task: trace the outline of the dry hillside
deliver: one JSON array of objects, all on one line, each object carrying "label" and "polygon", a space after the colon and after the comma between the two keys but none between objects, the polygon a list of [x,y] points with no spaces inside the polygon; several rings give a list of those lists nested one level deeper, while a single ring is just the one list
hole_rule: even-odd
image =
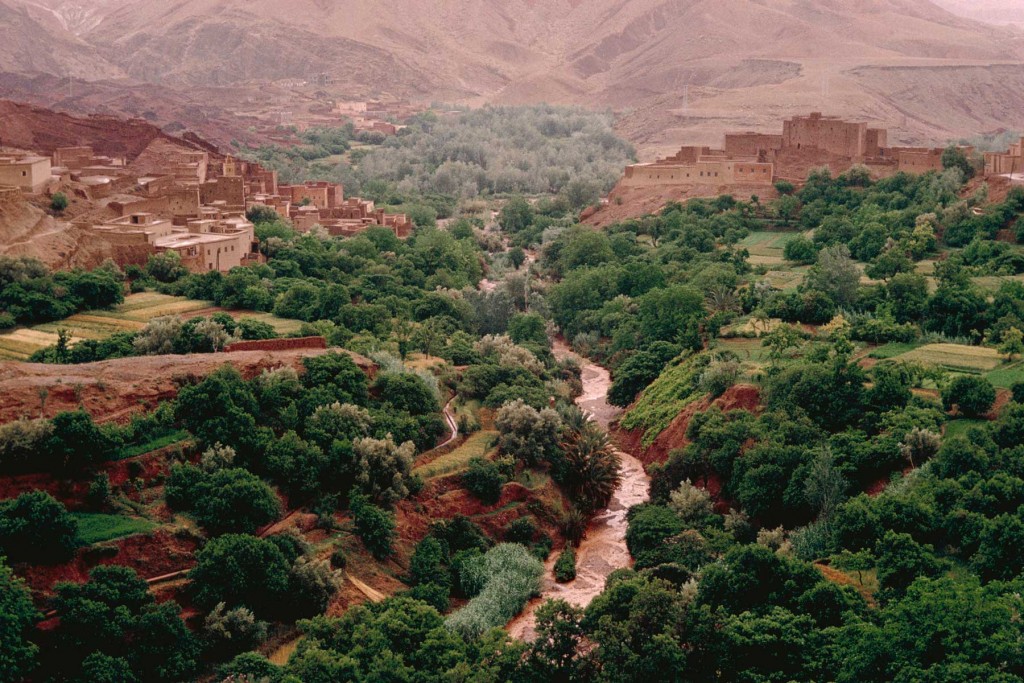
[{"label": "dry hillside", "polygon": [[[246,84],[251,88],[236,99],[251,100],[253,84],[288,78],[308,79],[324,73],[334,96],[370,96],[384,92],[428,100],[513,103],[545,101],[612,107],[625,113],[622,130],[649,156],[695,137],[715,143],[723,130],[735,127],[768,127],[785,115],[813,109],[866,118],[896,128],[899,141],[935,140],[1004,127],[1024,127],[1024,108],[1015,105],[1024,75],[1024,31],[984,23],[951,13],[929,0],[477,0],[182,0],[170,4],[153,0],[99,0],[85,4],[63,0],[0,0],[19,9],[19,36],[59,47],[45,58],[18,57],[0,50],[0,69],[64,74],[62,45],[80,45],[76,59],[101,59],[92,79],[111,79],[121,72],[133,80],[109,83],[89,103],[123,111],[146,106],[137,98],[161,99],[139,83],[175,89],[179,98],[196,99],[195,86],[210,88]],[[154,111],[161,123],[175,119],[192,128],[219,114],[198,106],[192,111]],[[48,92],[45,104],[73,111],[73,92],[63,101],[52,82],[17,83],[18,88]],[[229,108],[231,99],[207,90],[204,99]],[[116,88],[134,89],[133,96],[113,94]],[[969,94],[948,100],[949,92]]]}]

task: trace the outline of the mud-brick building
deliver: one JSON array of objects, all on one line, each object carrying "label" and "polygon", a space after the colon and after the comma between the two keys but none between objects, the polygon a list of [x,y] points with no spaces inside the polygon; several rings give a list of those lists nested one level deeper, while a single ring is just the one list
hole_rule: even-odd
[{"label": "mud-brick building", "polygon": [[258,242],[255,238],[253,225],[242,216],[216,215],[209,209],[201,218],[189,220],[185,226],[176,226],[169,220],[147,213],[136,213],[93,226],[90,237],[101,242],[103,251],[113,254],[119,265],[135,264],[143,266],[152,254],[173,251],[179,255],[183,266],[195,274],[214,271],[227,272],[232,268],[260,261]]},{"label": "mud-brick building", "polygon": [[39,194],[47,190],[52,184],[51,160],[46,157],[31,155],[0,155],[0,185],[16,187],[24,192],[32,194]]},{"label": "mud-brick building", "polygon": [[991,152],[985,153],[985,171],[987,175],[1011,175],[1016,176],[1024,174],[1024,136],[1020,141],[1014,144],[1005,153]]},{"label": "mud-brick building", "polygon": [[888,146],[888,135],[886,129],[870,128],[866,122],[849,122],[833,116],[825,116],[818,112],[814,112],[806,116],[797,116],[783,122],[782,149],[813,149],[844,157],[848,157],[858,163],[870,158],[882,156],[882,150]]}]

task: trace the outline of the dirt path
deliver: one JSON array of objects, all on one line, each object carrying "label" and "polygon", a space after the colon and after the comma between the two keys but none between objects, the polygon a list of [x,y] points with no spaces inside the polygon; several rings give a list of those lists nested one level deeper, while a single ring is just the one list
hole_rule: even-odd
[{"label": "dirt path", "polygon": [[346,572],[345,575],[346,579],[365,596],[372,602],[377,603],[384,601],[388,596],[373,588],[357,578]]},{"label": "dirt path", "polygon": [[[615,570],[631,566],[632,562],[625,541],[627,526],[626,516],[629,508],[648,499],[650,481],[640,461],[621,450],[617,450],[621,463],[621,481],[607,509],[596,515],[588,528],[587,535],[577,550],[577,578],[568,584],[558,584],[553,577],[553,568],[557,558],[554,553],[547,563],[540,597],[530,602],[522,613],[508,624],[507,631],[514,637],[529,641],[535,637],[535,610],[548,599],[560,599],[584,608],[603,590],[606,577]],[[611,383],[609,371],[584,359],[580,359],[582,367],[583,393],[576,402],[592,420],[606,428],[622,411],[607,403],[606,396]],[[564,344],[556,342],[554,350],[556,357],[562,358],[574,355]]]}]

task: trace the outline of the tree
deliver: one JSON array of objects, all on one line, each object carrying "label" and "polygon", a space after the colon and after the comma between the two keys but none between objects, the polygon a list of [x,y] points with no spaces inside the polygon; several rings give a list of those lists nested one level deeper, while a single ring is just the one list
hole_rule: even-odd
[{"label": "tree", "polygon": [[192,514],[201,525],[213,534],[234,533],[251,533],[280,516],[281,511],[280,502],[270,487],[257,476],[242,468],[217,470],[200,481],[192,490]]},{"label": "tree", "polygon": [[0,683],[17,683],[27,678],[34,667],[39,648],[30,640],[39,616],[32,602],[30,593],[23,580],[16,577],[11,569],[6,564],[3,557],[0,557]]},{"label": "tree", "polygon": [[620,482],[620,459],[604,430],[588,422],[582,432],[571,436],[562,446],[563,455],[555,465],[553,474],[557,482],[564,487],[572,500],[584,513],[592,513],[607,507]]},{"label": "tree", "polygon": [[410,440],[398,446],[390,435],[383,440],[368,438],[357,439],[353,444],[356,461],[356,470],[355,481],[360,490],[375,502],[388,507],[409,496],[408,484],[411,477],[413,458],[416,451],[415,445]]},{"label": "tree", "polygon": [[20,495],[16,498],[0,502],[0,554],[4,554],[14,562],[52,562],[66,560],[79,544],[77,523],[64,506],[45,491],[35,490]]},{"label": "tree", "polygon": [[446,567],[447,561],[446,553],[440,541],[433,536],[428,536],[417,544],[409,565],[409,575],[412,585],[432,584],[451,585],[451,575]]},{"label": "tree", "polygon": [[1013,357],[1024,353],[1024,333],[1016,327],[1012,327],[1002,333],[1001,339],[999,347],[999,351],[1007,356],[1007,362],[1012,361]]},{"label": "tree", "polygon": [[222,602],[216,605],[205,618],[203,626],[204,635],[220,656],[226,654],[233,655],[256,646],[266,638],[268,623],[257,620],[251,610],[245,607],[239,607],[228,609],[226,604]]},{"label": "tree", "polygon": [[596,204],[600,199],[600,188],[597,183],[585,178],[574,178],[565,186],[564,190],[565,196],[572,210],[578,211],[588,206]]},{"label": "tree", "polygon": [[787,352],[791,349],[797,348],[802,344],[803,340],[799,330],[795,326],[783,323],[764,336],[761,345],[769,349],[769,357],[773,364],[777,364],[787,357]]},{"label": "tree", "polygon": [[877,570],[879,585],[886,597],[890,598],[902,596],[907,588],[919,577],[937,575],[942,566],[937,559],[932,548],[918,543],[908,534],[887,531],[877,544],[874,551],[877,561]]},{"label": "tree", "polygon": [[291,597],[291,608],[289,612],[305,616],[309,616],[321,613],[328,607],[331,599],[337,591],[340,584],[340,574],[334,571],[329,560],[306,557],[300,557],[292,565],[289,576],[289,590]]},{"label": "tree", "polygon": [[[63,583],[57,585],[54,604],[61,623],[56,635],[57,652],[50,658],[58,668],[78,680],[76,668],[81,664],[81,675],[100,672],[108,678],[128,668],[139,681],[176,681],[190,677],[195,672],[198,654],[198,644],[180,617],[180,608],[174,601],[157,604],[146,583],[130,568],[115,566],[99,566],[90,571],[89,581],[83,584]],[[89,653],[96,652],[105,656],[88,658]]]},{"label": "tree", "polygon": [[955,145],[951,145],[943,151],[941,159],[942,165],[944,170],[955,169],[961,171],[963,180],[968,180],[974,177],[976,171],[963,149]]},{"label": "tree", "polygon": [[706,314],[703,295],[696,289],[686,286],[674,286],[665,288],[652,290],[640,298],[638,318],[641,333],[649,342],[660,341],[679,342],[692,349],[697,349],[702,346],[697,331]]},{"label": "tree", "polygon": [[176,281],[188,274],[187,269],[181,265],[181,258],[177,251],[169,250],[159,253],[150,255],[147,262],[145,269],[148,275],[161,282],[167,283]]},{"label": "tree", "polygon": [[896,409],[904,408],[912,398],[911,388],[911,376],[906,367],[898,363],[884,363],[876,366],[873,371],[874,384],[867,395],[867,404],[881,413]]},{"label": "tree", "polygon": [[981,536],[978,550],[972,559],[972,563],[982,578],[988,581],[995,580],[1011,581],[1021,575],[1024,568],[1024,522],[1016,515],[1004,514],[997,517],[986,524]]},{"label": "tree", "polygon": [[844,643],[836,676],[837,683],[879,683],[896,680],[945,681],[1013,681],[1024,664],[1024,658],[1019,643],[1024,635],[1024,626],[1015,616],[1019,611],[1019,598],[1008,592],[985,591],[975,578],[947,577],[934,579],[920,578],[908,588],[906,596],[882,609],[877,619],[852,621],[840,630],[837,642]]},{"label": "tree", "polygon": [[228,534],[214,539],[196,553],[196,566],[189,572],[195,603],[209,609],[222,602],[228,605],[248,607],[258,616],[274,613],[286,597],[289,585],[289,564],[285,556],[274,542],[248,535]]},{"label": "tree", "polygon": [[849,248],[844,243],[827,247],[818,254],[817,262],[811,269],[804,284],[805,289],[822,291],[839,306],[850,306],[855,302],[861,274],[851,257]]},{"label": "tree", "polygon": [[515,233],[519,232],[531,226],[534,220],[534,214],[533,207],[522,196],[517,196],[506,202],[499,213],[498,218],[498,224],[505,232]]},{"label": "tree", "polygon": [[813,241],[801,235],[787,241],[783,251],[783,255],[786,260],[806,265],[816,262],[818,251],[817,247]]},{"label": "tree", "polygon": [[816,508],[821,519],[828,519],[842,501],[846,491],[847,483],[841,471],[837,466],[833,451],[826,445],[811,462],[805,484],[805,489],[808,501]]},{"label": "tree", "polygon": [[259,410],[257,401],[251,387],[242,377],[238,370],[230,366],[223,366],[210,375],[200,383],[182,388],[175,403],[175,416],[187,430],[191,432],[203,447],[219,443],[233,448],[240,454],[249,454],[256,446],[257,426],[255,417]]},{"label": "tree", "polygon": [[309,388],[323,387],[331,392],[335,401],[360,405],[364,405],[368,397],[366,375],[355,363],[348,353],[333,353],[304,358],[303,363],[306,371],[302,378],[303,384]]},{"label": "tree", "polygon": [[436,396],[420,376],[409,372],[383,372],[377,378],[374,388],[381,401],[390,404],[394,410],[407,412],[412,415],[422,415],[438,412],[440,408]]},{"label": "tree", "polygon": [[355,495],[351,497],[350,506],[354,518],[355,532],[374,557],[382,560],[391,555],[393,542],[395,537],[395,520],[393,515],[371,503],[365,495]]},{"label": "tree", "polygon": [[944,408],[949,412],[956,407],[960,413],[967,417],[980,417],[990,410],[996,399],[996,392],[994,387],[988,379],[981,377],[965,375],[961,375],[956,377],[942,388],[941,395]]},{"label": "tree", "polygon": [[52,429],[47,449],[55,467],[64,471],[82,471],[111,457],[114,444],[94,422],[89,414],[81,409],[77,411],[60,413],[51,420]]},{"label": "tree", "polygon": [[[597,658],[603,672],[599,680],[632,683],[678,679],[687,680],[714,680],[715,675],[703,676],[689,664],[687,652],[692,649],[686,641],[688,634],[683,624],[688,620],[687,605],[693,599],[666,581],[628,572],[615,573],[608,579],[605,591],[594,599],[586,609],[583,625],[587,638],[597,644]],[[698,636],[693,639],[699,643],[704,639]]]},{"label": "tree", "polygon": [[547,461],[558,452],[562,420],[558,413],[550,409],[536,410],[520,399],[501,406],[495,417],[495,425],[499,432],[499,447],[501,452],[512,456],[529,465]]}]

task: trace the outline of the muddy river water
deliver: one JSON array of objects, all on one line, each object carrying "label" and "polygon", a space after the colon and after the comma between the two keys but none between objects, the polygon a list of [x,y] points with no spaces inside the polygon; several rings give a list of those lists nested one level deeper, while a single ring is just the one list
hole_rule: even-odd
[{"label": "muddy river water", "polygon": [[[625,537],[627,526],[626,514],[629,508],[648,499],[650,481],[639,460],[622,451],[617,451],[621,461],[621,481],[607,509],[597,514],[592,520],[585,537],[577,551],[577,579],[565,584],[558,584],[553,577],[553,567],[558,555],[554,552],[546,564],[540,597],[530,602],[521,614],[512,620],[506,628],[513,637],[531,641],[535,636],[535,610],[548,599],[560,599],[584,608],[603,590],[606,577],[614,571],[631,565],[632,561],[626,546]],[[611,382],[609,371],[585,359],[579,359],[582,367],[583,392],[576,402],[594,421],[606,428],[621,412],[606,401]],[[554,352],[559,358],[575,355],[563,344],[556,341]]]}]

